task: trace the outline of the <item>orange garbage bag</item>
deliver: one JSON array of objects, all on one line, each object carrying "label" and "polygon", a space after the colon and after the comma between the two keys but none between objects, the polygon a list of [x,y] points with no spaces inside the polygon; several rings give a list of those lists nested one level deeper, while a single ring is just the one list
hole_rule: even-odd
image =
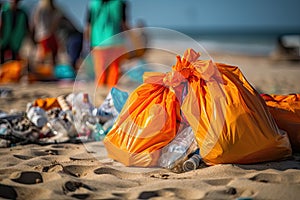
[{"label": "orange garbage bag", "polygon": [[300,152],[300,94],[280,95],[271,95],[263,94],[262,96],[266,103],[270,112],[275,120],[279,128],[287,132],[288,135],[291,143],[292,148],[294,152]]},{"label": "orange garbage bag", "polygon": [[173,68],[183,74],[188,80],[188,92],[182,103],[181,108],[185,118],[193,129],[200,151],[201,156],[206,163],[212,165],[222,163],[241,163],[239,164],[254,163],[282,159],[291,155],[291,149],[289,140],[286,134],[280,132],[274,120],[268,111],[264,101],[256,91],[247,81],[239,69],[236,67],[218,63],[214,63],[210,60],[197,60],[199,54],[192,50],[188,50],[182,59],[178,58],[177,64]]},{"label": "orange garbage bag", "polygon": [[104,140],[104,144],[108,152],[108,156],[128,166],[156,166],[161,152],[160,153],[161,148],[167,145],[176,135],[179,128],[180,121],[180,105],[175,93],[170,84],[174,84],[168,76],[172,77],[172,74],[167,74],[152,72],[144,74],[144,83],[139,87],[130,95],[119,116],[111,130],[106,136]]},{"label": "orange garbage bag", "polygon": [[0,83],[6,83],[19,82],[20,79],[22,74],[23,63],[20,61],[9,61],[1,65],[0,70]]}]

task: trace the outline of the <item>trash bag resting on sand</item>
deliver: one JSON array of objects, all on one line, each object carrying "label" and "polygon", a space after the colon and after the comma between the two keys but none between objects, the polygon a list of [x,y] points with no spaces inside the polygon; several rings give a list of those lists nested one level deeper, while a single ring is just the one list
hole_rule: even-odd
[{"label": "trash bag resting on sand", "polygon": [[164,74],[152,72],[144,75],[144,83],[131,94],[111,131],[107,135],[104,142],[110,157],[126,165],[137,166],[152,166],[157,165],[162,149],[174,139],[179,129],[179,125],[185,124],[191,126],[204,162],[208,164],[231,163],[251,163],[281,159],[291,155],[291,148],[287,135],[280,132],[271,115],[268,111],[264,101],[251,85],[247,81],[238,68],[218,63],[214,63],[210,60],[197,60],[200,55],[189,48],[181,59],[178,55],[177,62],[173,67],[172,71]]},{"label": "trash bag resting on sand", "polygon": [[262,96],[266,103],[270,112],[274,118],[279,128],[287,132],[288,135],[291,143],[292,148],[294,152],[300,152],[300,94],[280,95],[271,95],[263,94]]},{"label": "trash bag resting on sand", "polygon": [[181,109],[184,115],[194,132],[203,160],[208,164],[231,163],[238,163],[243,164],[275,160],[290,156],[291,152],[290,142],[286,134],[280,132],[274,120],[268,111],[264,101],[256,91],[247,81],[239,69],[236,67],[218,63],[214,63],[210,60],[197,60],[199,54],[191,50],[186,52],[182,60],[179,59],[176,65],[176,69],[185,73],[189,69],[189,74],[185,75],[189,81],[188,88],[188,92],[182,104]]},{"label": "trash bag resting on sand", "polygon": [[121,162],[126,165],[137,166],[155,166],[160,155],[159,150],[168,144],[176,135],[180,121],[180,105],[173,90],[163,82],[167,74],[160,73],[147,73],[144,79],[144,83],[140,86],[130,95],[123,108],[111,131],[105,136],[104,143],[110,157]]}]

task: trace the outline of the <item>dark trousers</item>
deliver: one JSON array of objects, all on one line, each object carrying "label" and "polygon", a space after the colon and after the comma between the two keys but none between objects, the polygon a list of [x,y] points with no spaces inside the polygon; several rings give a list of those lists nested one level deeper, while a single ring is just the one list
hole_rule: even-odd
[{"label": "dark trousers", "polygon": [[68,38],[67,45],[67,52],[70,58],[71,64],[75,69],[75,67],[76,63],[80,56],[81,50],[82,50],[83,34],[79,33],[75,34],[73,34]]},{"label": "dark trousers", "polygon": [[11,53],[11,59],[14,60],[18,59],[18,52],[14,51],[8,46],[7,46],[3,48],[1,48],[0,57],[1,57],[0,59],[0,63],[3,64],[6,60],[5,55],[9,50]]}]

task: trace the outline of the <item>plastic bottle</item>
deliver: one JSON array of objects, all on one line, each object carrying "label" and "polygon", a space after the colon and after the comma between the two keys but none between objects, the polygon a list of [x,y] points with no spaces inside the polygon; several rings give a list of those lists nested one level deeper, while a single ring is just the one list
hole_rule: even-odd
[{"label": "plastic bottle", "polygon": [[183,162],[183,161],[188,154],[188,151],[191,146],[195,140],[193,132],[191,128],[192,127],[189,127],[185,128],[177,134],[175,138],[166,146],[162,148],[162,153],[160,158],[159,159],[159,166],[169,169],[171,169],[178,165]]},{"label": "plastic bottle", "polygon": [[62,119],[56,118],[51,120],[47,123],[47,125],[52,131],[56,136],[63,137],[68,137],[68,132],[67,128],[64,123]]},{"label": "plastic bottle", "polygon": [[57,99],[58,102],[60,106],[63,111],[71,110],[71,107],[68,103],[65,98],[65,96],[61,95],[62,96],[58,96]]},{"label": "plastic bottle", "polygon": [[113,115],[110,113],[108,113],[102,109],[98,108],[94,108],[92,112],[92,115],[98,119],[98,121],[102,123],[102,124],[108,121],[113,118]]},{"label": "plastic bottle", "polygon": [[0,135],[6,135],[8,133],[8,129],[7,125],[3,124],[1,124],[0,127]]},{"label": "plastic bottle", "polygon": [[73,105],[72,109],[74,114],[74,123],[77,130],[79,136],[84,137],[84,139],[88,139],[89,135],[90,137],[91,130],[87,124],[88,121],[91,124],[96,124],[96,120],[95,119],[92,115],[92,111],[94,108],[93,104],[91,103],[89,99],[89,95],[86,93],[80,93],[75,96]]},{"label": "plastic bottle", "polygon": [[94,125],[93,139],[96,141],[102,141],[106,135],[105,132],[105,131],[100,123],[96,123],[95,127]]},{"label": "plastic bottle", "polygon": [[47,122],[47,126],[51,131],[54,135],[50,137],[45,137],[40,139],[41,142],[50,143],[59,143],[66,142],[70,140],[69,133],[70,135],[70,129],[67,125],[63,119],[59,118],[56,118],[52,119]]},{"label": "plastic bottle", "polygon": [[194,155],[184,162],[182,167],[185,172],[193,170],[195,170],[199,167],[201,160],[201,156],[198,154],[194,154]]},{"label": "plastic bottle", "polygon": [[42,108],[38,107],[32,106],[32,104],[28,104],[27,107],[27,116],[30,121],[35,125],[40,128],[44,126],[47,122],[47,120],[48,122],[46,113]]}]

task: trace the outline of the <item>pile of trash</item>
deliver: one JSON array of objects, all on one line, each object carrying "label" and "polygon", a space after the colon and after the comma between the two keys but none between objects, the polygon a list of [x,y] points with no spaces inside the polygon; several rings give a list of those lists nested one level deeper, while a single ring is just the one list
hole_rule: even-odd
[{"label": "pile of trash", "polygon": [[216,63],[211,60],[199,60],[200,54],[189,48],[182,57],[177,56],[177,62],[168,73],[152,72],[143,73],[144,82],[131,93],[115,123],[104,139],[104,143],[109,157],[122,163],[127,166],[136,166],[145,167],[160,166],[176,172],[181,172],[198,165],[199,157],[206,165],[213,165],[226,163],[246,164],[277,160],[291,157],[292,150],[287,132],[279,129],[264,100],[258,92],[248,82],[238,67],[220,63]]},{"label": "pile of trash", "polygon": [[189,171],[196,169],[200,166],[228,163],[246,164],[284,159],[291,156],[292,150],[299,151],[300,139],[299,131],[300,115],[300,95],[275,96],[269,95],[260,95],[250,84],[237,67],[219,63],[215,63],[210,60],[198,60],[200,54],[189,48],[182,57],[177,56],[177,63],[172,67],[171,71],[166,73],[154,72],[145,72],[143,76],[143,83],[130,94],[113,87],[101,106],[96,108],[90,101],[90,96],[86,93],[73,93],[55,98],[40,99],[28,104],[26,112],[9,114],[4,112],[0,113],[0,135],[2,147],[31,143],[44,144],[71,142],[103,141],[109,157],[128,166],[137,166],[146,167],[159,166],[177,172]]},{"label": "pile of trash", "polygon": [[35,144],[47,144],[71,142],[76,143],[94,141],[99,141],[103,139],[114,123],[128,96],[127,92],[124,92],[116,88],[112,88],[110,92],[107,96],[104,101],[99,107],[95,107],[91,102],[89,94],[80,92],[81,93],[73,93],[53,98],[37,99],[33,102],[27,104],[26,112],[14,112],[12,113],[0,112],[0,147],[8,147],[18,145],[34,143]]}]

